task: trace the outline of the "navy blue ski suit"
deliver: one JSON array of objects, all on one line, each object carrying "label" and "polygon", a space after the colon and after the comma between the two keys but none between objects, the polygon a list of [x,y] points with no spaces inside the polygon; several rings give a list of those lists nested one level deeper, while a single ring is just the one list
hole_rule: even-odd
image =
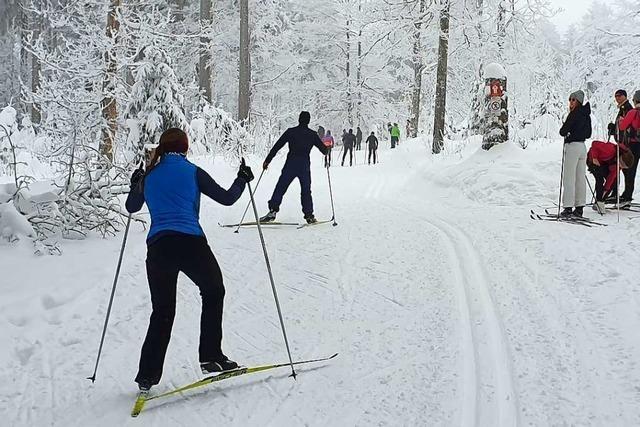
[{"label": "navy blue ski suit", "polygon": [[305,216],[313,214],[313,204],[311,192],[310,153],[314,145],[325,155],[328,153],[328,148],[324,145],[315,131],[309,129],[307,125],[300,124],[297,126],[286,130],[282,136],[278,139],[265,160],[265,164],[269,164],[280,149],[287,143],[289,144],[289,152],[284,166],[271,198],[268,203],[269,209],[278,212],[284,195],[292,181],[296,178],[300,180],[302,210]]}]

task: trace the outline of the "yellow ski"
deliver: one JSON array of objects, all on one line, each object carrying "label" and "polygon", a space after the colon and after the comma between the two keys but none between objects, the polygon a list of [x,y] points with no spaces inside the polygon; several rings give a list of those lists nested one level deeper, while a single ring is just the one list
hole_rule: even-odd
[{"label": "yellow ski", "polygon": [[[282,367],[291,366],[291,363],[280,363],[278,364],[266,365],[250,367],[241,367],[231,370],[221,372],[217,374],[161,394],[150,396],[146,393],[139,393],[136,400],[131,413],[131,417],[137,417],[144,408],[146,402],[175,395],[180,393],[216,382],[246,374],[255,373]],[[332,354],[332,356],[316,359],[293,362],[293,365],[298,365],[318,362],[327,361],[336,357],[338,353]]]}]

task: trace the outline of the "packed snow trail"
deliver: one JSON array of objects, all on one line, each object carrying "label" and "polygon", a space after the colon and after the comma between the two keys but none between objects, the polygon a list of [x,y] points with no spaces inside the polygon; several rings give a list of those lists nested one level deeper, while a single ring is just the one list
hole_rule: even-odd
[{"label": "packed snow trail", "polygon": [[[553,183],[517,188],[509,187],[526,181],[535,167],[556,168],[555,153],[526,151],[526,168],[516,153],[472,154],[453,166],[433,161],[418,140],[403,142],[397,150],[381,150],[381,165],[362,166],[362,152],[357,152],[357,166],[331,169],[338,226],[268,229],[264,231],[294,359],[341,353],[329,364],[299,369],[297,382],[290,379],[286,370],[233,379],[147,407],[137,420],[128,416],[137,391],[133,380],[151,307],[144,269],[146,231],[136,224],[132,227],[97,380],[93,385],[84,378],[91,374],[121,238],[64,243],[64,256],[34,258],[27,249],[1,247],[0,332],[5,349],[0,354],[0,403],[9,425],[163,425],[298,426],[441,425],[476,426],[549,425],[640,425],[638,306],[640,294],[633,267],[640,262],[639,232],[630,223],[600,231],[531,221],[527,213],[536,204],[518,207],[513,201],[529,190],[553,194]],[[237,223],[247,202],[247,193],[233,208],[225,208],[203,198],[201,221],[225,277],[224,352],[246,365],[281,362],[287,358],[256,230],[243,227],[238,234],[216,223]],[[196,286],[180,275],[176,317],[162,381],[154,390],[160,392],[199,379],[197,353],[200,300]],[[326,173],[318,156],[313,158],[313,193],[317,219],[331,218]],[[259,213],[263,214],[283,160],[280,156],[274,162],[256,192]],[[284,199],[278,221],[301,222],[298,187],[294,182]],[[228,185],[235,173],[233,168],[197,159],[222,185]],[[498,159],[503,168],[485,167]],[[481,186],[493,178],[493,188]],[[602,253],[612,254],[603,263]]]}]

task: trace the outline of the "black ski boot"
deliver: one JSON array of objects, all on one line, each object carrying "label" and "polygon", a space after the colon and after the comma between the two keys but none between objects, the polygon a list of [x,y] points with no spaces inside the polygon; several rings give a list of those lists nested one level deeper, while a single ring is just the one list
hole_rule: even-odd
[{"label": "black ski boot", "polygon": [[231,370],[238,368],[240,366],[236,362],[231,360],[226,356],[222,354],[222,357],[214,361],[206,362],[201,362],[200,365],[202,373],[206,375],[209,374],[214,373]]},{"label": "black ski boot", "polygon": [[317,220],[313,214],[308,214],[310,215],[305,215],[304,218],[306,220],[307,224],[310,224],[317,223]]},{"label": "black ski boot", "polygon": [[564,208],[560,215],[561,218],[570,218],[572,215],[573,217],[573,209],[569,207],[568,208]]},{"label": "black ski boot", "polygon": [[153,385],[151,381],[145,380],[140,380],[138,383],[139,393],[142,394],[148,394],[150,390]]},{"label": "black ski boot", "polygon": [[582,206],[578,207],[576,207],[573,212],[573,216],[581,218],[583,217],[583,211],[584,207]]},{"label": "black ski boot", "polygon": [[267,214],[259,219],[259,222],[264,223],[273,222],[276,218],[276,216],[277,212],[273,210],[270,210]]}]

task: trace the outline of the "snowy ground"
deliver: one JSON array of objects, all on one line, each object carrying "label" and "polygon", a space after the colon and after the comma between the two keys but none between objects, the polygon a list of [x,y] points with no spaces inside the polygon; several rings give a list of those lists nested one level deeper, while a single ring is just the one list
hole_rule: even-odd
[{"label": "snowy ground", "polygon": [[[145,231],[136,224],[130,236],[97,382],[93,385],[84,378],[91,374],[121,241],[115,239],[65,242],[63,257],[34,257],[29,249],[0,246],[0,412],[11,426],[217,425],[232,426],[373,426],[460,425],[464,426],[565,425],[622,426],[640,425],[640,287],[636,276],[640,258],[640,220],[628,219],[639,214],[624,213],[618,224],[614,213],[604,218],[606,229],[530,221],[529,210],[552,205],[557,196],[561,143],[533,145],[524,151],[510,144],[485,153],[471,145],[457,155],[435,162],[418,139],[381,152],[382,163],[374,167],[362,166],[362,151],[354,168],[331,168],[339,227],[324,225],[307,229],[268,229],[265,234],[295,359],[341,353],[332,363],[300,368],[297,382],[289,378],[287,369],[233,379],[148,406],[138,419],[128,417],[136,390],[133,380],[150,310],[144,267]],[[216,224],[240,219],[248,194],[231,209],[203,200],[202,223],[227,280],[224,348],[229,356],[248,365],[287,361],[256,229],[246,229],[237,234]],[[188,383],[198,377],[197,351],[199,304],[197,288],[181,275],[176,320],[160,390]],[[331,216],[326,175],[317,152],[313,160],[315,213],[320,219]],[[283,159],[277,159],[257,191],[260,213],[264,212]],[[301,221],[297,183],[292,185],[278,219]],[[226,186],[235,172],[223,164],[198,161]]]}]

